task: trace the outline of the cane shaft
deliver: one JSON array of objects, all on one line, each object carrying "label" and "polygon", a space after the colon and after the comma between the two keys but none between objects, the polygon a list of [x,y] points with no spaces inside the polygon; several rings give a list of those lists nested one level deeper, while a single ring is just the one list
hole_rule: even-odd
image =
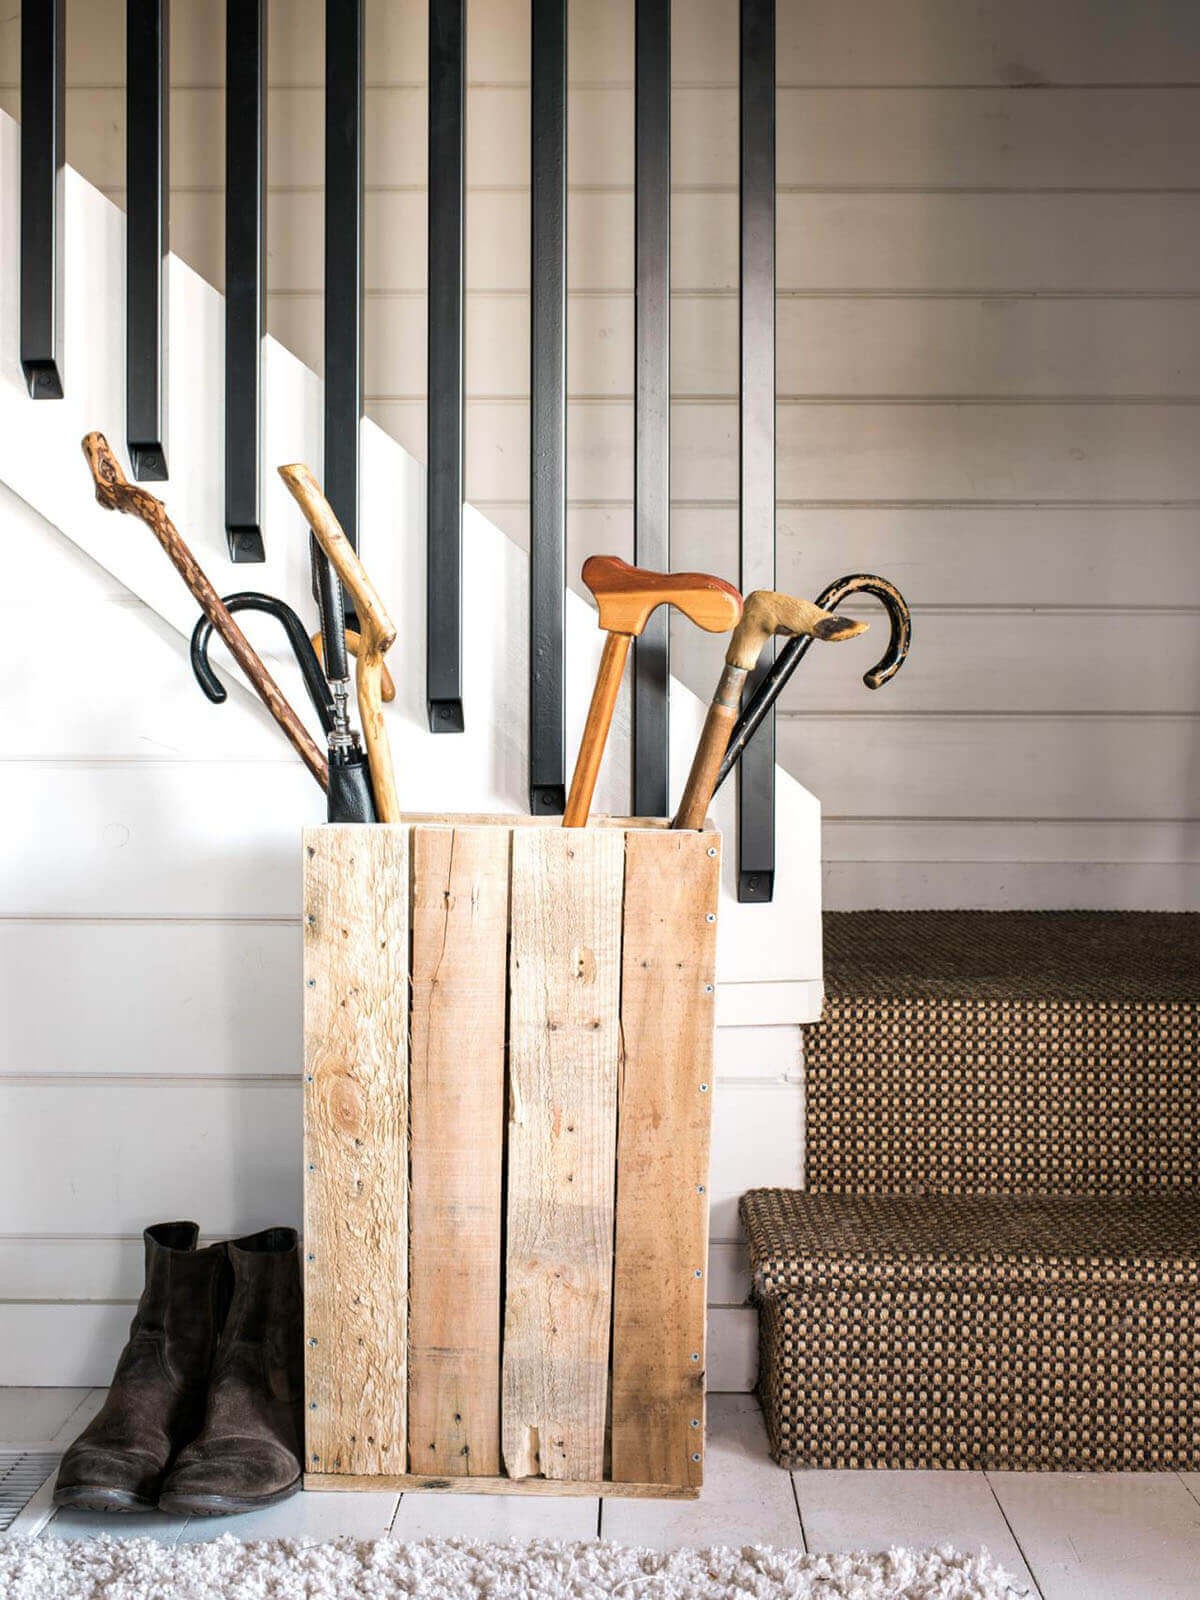
[{"label": "cane shaft", "polygon": [[564,827],[581,827],[586,825],[622,678],[631,636],[621,633],[608,633],[563,816]]},{"label": "cane shaft", "polygon": [[672,823],[674,829],[698,830],[703,826],[716,784],[717,773],[735,723],[748,670],[739,666],[726,664],[711,702],[677,813]]}]

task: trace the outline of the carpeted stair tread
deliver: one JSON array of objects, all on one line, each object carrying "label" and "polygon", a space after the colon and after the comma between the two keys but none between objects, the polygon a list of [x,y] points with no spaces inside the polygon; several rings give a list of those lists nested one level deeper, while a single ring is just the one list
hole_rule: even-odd
[{"label": "carpeted stair tread", "polygon": [[1073,1286],[1170,1283],[1200,1289],[1200,1191],[1162,1191],[1121,1194],[1024,1196],[834,1195],[779,1189],[756,1189],[743,1196],[740,1209],[748,1237],[755,1296],[799,1290],[834,1281],[909,1283],[962,1282],[966,1276],[1008,1284],[1066,1282]]},{"label": "carpeted stair tread", "polygon": [[833,912],[824,914],[826,994],[832,997],[894,996],[962,1000],[1197,1001],[1200,997],[1200,913],[993,911]]}]

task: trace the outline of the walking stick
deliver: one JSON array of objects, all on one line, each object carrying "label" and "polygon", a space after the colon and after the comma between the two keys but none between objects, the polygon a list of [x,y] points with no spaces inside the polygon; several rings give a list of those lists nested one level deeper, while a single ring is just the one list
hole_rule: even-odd
[{"label": "walking stick", "polygon": [[584,564],[581,577],[599,604],[599,626],[607,636],[562,822],[565,827],[580,827],[586,824],[630,643],[642,633],[652,613],[662,604],[673,604],[702,629],[716,633],[731,630],[741,618],[742,602],[738,591],[720,578],[699,573],[659,574],[634,567],[614,556],[591,556]]},{"label": "walking stick", "polygon": [[725,665],[709,707],[679,808],[671,826],[675,829],[702,829],[716,784],[718,771],[734,726],[746,680],[756,666],[762,650],[773,635],[789,635],[796,638],[838,641],[857,636],[869,624],[837,616],[808,601],[774,591],[756,590],[746,598],[743,615],[732,636]]},{"label": "walking stick", "polygon": [[[904,663],[910,647],[912,635],[911,612],[901,593],[890,581],[872,574],[853,574],[835,581],[818,595],[816,604],[826,610],[835,610],[850,594],[867,593],[880,600],[888,614],[891,628],[888,646],[880,660],[862,677],[866,687],[875,691],[892,678]],[[713,793],[720,788],[811,645],[811,638],[799,637],[789,640],[767,672],[737,719],[717,775]]]},{"label": "walking stick", "polygon": [[162,502],[143,487],[129,483],[102,433],[90,432],[81,443],[94,479],[97,501],[107,509],[135,515],[149,527],[204,612],[250,680],[257,693],[320,786],[327,790],[329,780],[326,760],[173,525]]},{"label": "walking stick", "polygon": [[388,738],[382,712],[383,657],[396,638],[396,630],[379,595],[309,469],[302,464],[280,466],[278,472],[301,509],[312,532],[344,586],[354,600],[360,627],[360,638],[356,664],[356,692],[379,822],[397,822],[400,812]]}]

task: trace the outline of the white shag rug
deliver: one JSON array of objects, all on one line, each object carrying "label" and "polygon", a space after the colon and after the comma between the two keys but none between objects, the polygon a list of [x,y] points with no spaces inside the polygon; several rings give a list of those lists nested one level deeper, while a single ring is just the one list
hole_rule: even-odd
[{"label": "white shag rug", "polygon": [[7,1600],[716,1600],[1012,1600],[1021,1592],[987,1554],[963,1555],[949,1549],[863,1554],[812,1555],[757,1546],[652,1552],[600,1542],[475,1543],[466,1539],[415,1543],[337,1541],[309,1544],[291,1539],[244,1543],[227,1534],[211,1542],[171,1547],[145,1539],[116,1539],[106,1535],[89,1541],[0,1539],[0,1596]]}]

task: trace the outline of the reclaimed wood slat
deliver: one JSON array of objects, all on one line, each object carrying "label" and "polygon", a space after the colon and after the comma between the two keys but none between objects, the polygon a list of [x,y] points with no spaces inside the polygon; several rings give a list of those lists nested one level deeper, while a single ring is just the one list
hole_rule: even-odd
[{"label": "reclaimed wood slat", "polygon": [[500,1472],[500,1328],[509,836],[496,827],[413,828],[412,956],[408,1430],[410,1471],[421,1474],[496,1475]]},{"label": "reclaimed wood slat", "polygon": [[604,1478],[612,1276],[622,892],[625,837],[615,830],[515,830],[512,863],[510,986],[510,1098],[506,1285],[502,1405],[503,1459],[509,1477],[598,1481]]},{"label": "reclaimed wood slat", "polygon": [[404,1472],[406,1464],[405,1376],[407,1355],[409,837],[407,829],[345,825],[304,831],[305,1113],[305,1248],[306,1466],[322,1472],[371,1475]]},{"label": "reclaimed wood slat", "polygon": [[612,1378],[611,1477],[618,1481],[647,1481],[698,1486],[703,1480],[704,1375],[710,1102],[713,1074],[716,920],[720,875],[719,842],[712,832],[676,832],[665,837],[631,831],[626,840],[621,1016],[623,1055],[620,1084]]}]

